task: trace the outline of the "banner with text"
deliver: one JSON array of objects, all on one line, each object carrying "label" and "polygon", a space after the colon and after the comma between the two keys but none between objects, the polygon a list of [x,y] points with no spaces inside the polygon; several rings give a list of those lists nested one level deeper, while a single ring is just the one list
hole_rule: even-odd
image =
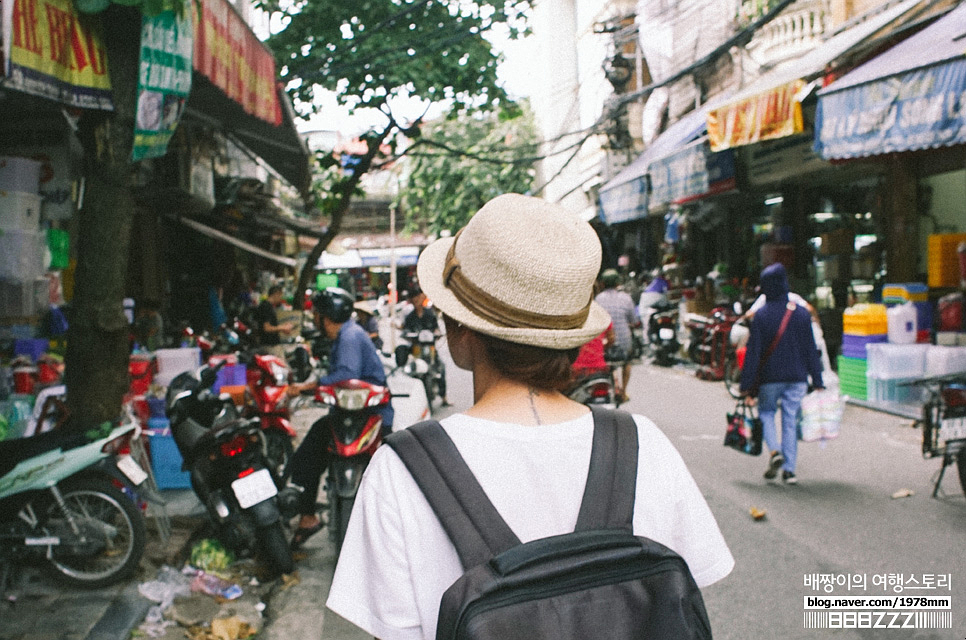
[{"label": "banner with text", "polygon": [[100,17],[77,14],[71,0],[3,0],[4,87],[48,98],[79,108],[112,110],[113,106],[106,54],[99,34],[101,26]]},{"label": "banner with text", "polygon": [[922,149],[966,143],[966,59],[961,58],[951,62],[820,95],[816,116],[815,150],[825,159],[843,159]]},{"label": "banner with text", "polygon": [[792,135],[803,131],[801,104],[796,97],[806,84],[803,80],[796,80],[710,111],[708,115],[708,133],[711,150],[715,152],[730,148]]},{"label": "banner with text", "polygon": [[276,70],[274,56],[259,40],[227,0],[201,0],[202,9],[199,24],[195,35],[194,58],[194,68],[205,75],[248,113],[276,126],[282,123],[281,107],[276,90]]},{"label": "banner with text", "polygon": [[138,88],[138,99],[132,160],[164,156],[182,114],[191,86],[193,42],[193,26],[190,16],[191,8],[189,4],[180,17],[170,10],[153,17],[145,15],[142,20],[141,47]]}]

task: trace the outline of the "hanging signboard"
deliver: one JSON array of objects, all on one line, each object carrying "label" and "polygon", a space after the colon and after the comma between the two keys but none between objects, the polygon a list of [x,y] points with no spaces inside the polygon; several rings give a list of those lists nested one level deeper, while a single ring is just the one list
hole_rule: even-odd
[{"label": "hanging signboard", "polygon": [[844,159],[966,143],[966,61],[958,59],[951,62],[820,95],[816,116],[815,150],[827,159]]},{"label": "hanging signboard", "polygon": [[645,176],[641,175],[626,182],[610,188],[599,193],[601,216],[606,224],[611,225],[626,222],[644,217],[647,212],[647,193]]},{"label": "hanging signboard", "polygon": [[164,155],[182,114],[191,86],[193,39],[193,28],[190,16],[191,7],[187,4],[181,17],[169,10],[152,17],[147,15],[142,18],[141,47],[138,86],[138,99],[132,160],[159,157]]},{"label": "hanging signboard", "polygon": [[79,108],[113,110],[106,54],[99,34],[101,25],[99,17],[77,14],[71,0],[3,0],[3,35],[4,87],[47,98]]},{"label": "hanging signboard", "polygon": [[709,111],[708,116],[708,133],[711,150],[715,152],[734,147],[789,136],[803,131],[801,105],[797,97],[806,84],[804,80],[798,79],[752,96]]},{"label": "hanging signboard", "polygon": [[282,124],[282,113],[276,89],[276,70],[274,56],[259,40],[227,0],[201,0],[200,22],[195,32],[194,55],[193,67],[203,74],[232,99],[243,107],[246,112],[276,126]]},{"label": "hanging signboard", "polygon": [[680,204],[712,195],[720,194],[734,189],[736,185],[734,154],[730,149],[720,153],[712,153],[704,140],[699,140],[663,158],[654,161],[648,170],[651,182],[651,192],[649,202],[652,209],[659,208],[667,204]]}]

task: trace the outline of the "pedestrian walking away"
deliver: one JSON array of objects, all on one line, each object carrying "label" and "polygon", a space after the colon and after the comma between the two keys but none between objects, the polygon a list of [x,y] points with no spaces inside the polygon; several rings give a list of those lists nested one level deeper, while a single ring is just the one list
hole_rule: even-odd
[{"label": "pedestrian walking away", "polygon": [[[423,251],[416,266],[420,284],[443,318],[454,364],[473,373],[474,404],[467,411],[444,418],[439,424],[491,505],[474,504],[471,511],[498,515],[512,539],[524,543],[572,533],[583,515],[582,500],[590,472],[596,420],[589,409],[560,393],[571,381],[571,367],[581,346],[602,333],[610,323],[609,315],[591,297],[601,258],[601,246],[591,226],[563,208],[532,197],[506,193],[485,204],[456,236],[439,239]],[[390,436],[390,446],[378,448],[363,478],[326,606],[381,640],[435,639],[440,616],[452,607],[441,607],[442,595],[471,572],[394,446],[414,436],[411,428]],[[652,421],[643,416],[617,413],[625,433],[637,434],[615,450],[636,454],[636,480],[610,483],[634,494],[627,512],[627,535],[649,537],[685,559],[695,590],[724,578],[735,563],[708,505],[674,446]],[[605,606],[609,614],[621,619],[639,614],[638,605]],[[545,627],[528,627],[525,621],[512,637],[547,637]],[[584,624],[605,611],[592,608]],[[564,608],[579,617],[578,608]]]},{"label": "pedestrian walking away", "polygon": [[[819,351],[814,338],[809,310],[789,300],[789,288],[786,270],[782,264],[776,263],[764,268],[760,280],[766,302],[753,316],[739,391],[751,406],[757,401],[763,429],[763,436],[770,455],[764,477],[768,480],[775,480],[780,469],[784,483],[793,484],[797,482],[797,416],[802,400],[809,389],[809,378],[813,389],[823,389],[822,366]],[[780,444],[775,431],[779,400],[781,404],[781,437]]]},{"label": "pedestrian walking away", "polygon": [[639,322],[637,307],[629,295],[617,288],[620,280],[619,273],[613,269],[607,269],[601,275],[601,282],[604,289],[595,297],[595,301],[610,315],[616,340],[612,354],[607,359],[616,361],[617,367],[621,375],[617,376],[618,392],[623,403],[628,400],[627,391],[631,370],[630,360],[632,349],[632,327]]}]

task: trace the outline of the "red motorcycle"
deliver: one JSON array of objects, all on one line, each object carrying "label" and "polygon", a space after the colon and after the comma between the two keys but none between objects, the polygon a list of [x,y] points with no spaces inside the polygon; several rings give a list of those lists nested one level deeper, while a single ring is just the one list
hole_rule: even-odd
[{"label": "red motorcycle", "polygon": [[294,451],[293,438],[297,435],[290,421],[290,403],[292,392],[290,384],[290,371],[285,362],[277,356],[266,354],[242,355],[240,359],[246,364],[246,408],[244,413],[247,418],[260,418],[261,428],[266,440],[267,456],[280,475],[285,471]]},{"label": "red motorcycle", "polygon": [[391,395],[389,388],[371,384],[361,380],[354,379],[317,387],[315,397],[317,401],[330,408],[331,415],[324,417],[331,431],[330,460],[325,486],[328,502],[330,533],[337,549],[341,547],[362,476],[374,452],[382,442],[383,419],[379,411],[390,403]]}]

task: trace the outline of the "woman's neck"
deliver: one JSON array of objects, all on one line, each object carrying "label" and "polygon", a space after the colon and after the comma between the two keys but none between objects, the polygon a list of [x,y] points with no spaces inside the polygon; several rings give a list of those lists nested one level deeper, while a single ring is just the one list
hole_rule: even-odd
[{"label": "woman's neck", "polygon": [[507,378],[493,372],[474,371],[474,387],[475,401],[473,406],[464,413],[470,416],[497,422],[514,423],[529,426],[564,422],[578,418],[587,413],[588,408],[571,400],[559,392],[536,388]]}]

